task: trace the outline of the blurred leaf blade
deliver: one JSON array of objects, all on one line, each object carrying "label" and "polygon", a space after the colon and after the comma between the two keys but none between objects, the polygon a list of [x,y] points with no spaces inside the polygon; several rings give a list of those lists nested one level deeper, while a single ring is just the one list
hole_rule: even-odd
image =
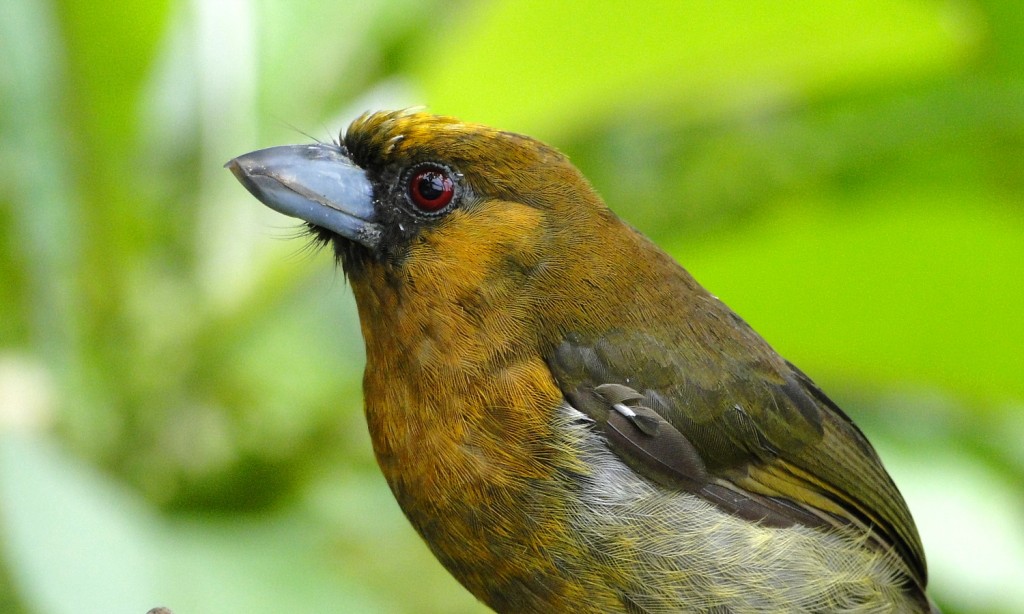
[{"label": "blurred leaf blade", "polygon": [[52,614],[91,612],[138,614],[161,604],[180,612],[211,612],[238,611],[269,614],[286,611],[313,611],[328,603],[366,613],[391,611],[335,572],[329,554],[317,545],[317,533],[308,531],[301,517],[263,516],[243,521],[211,518],[167,523],[124,488],[83,467],[45,438],[7,434],[0,436],[0,524],[8,556],[20,563],[14,571],[34,611]]},{"label": "blurred leaf blade", "polygon": [[52,443],[38,438],[5,434],[0,441],[0,486],[3,504],[0,510],[8,555],[19,564],[12,570],[25,591],[25,598],[37,611],[56,614],[86,611],[125,613],[143,612],[154,605],[147,602],[147,597],[154,589],[159,559],[149,555],[160,551],[151,523],[140,513],[138,502],[117,493],[116,489],[57,451]]},{"label": "blurred leaf blade", "polygon": [[611,2],[595,2],[584,5],[521,0],[477,7],[441,44],[441,52],[423,55],[412,71],[419,77],[431,110],[547,136],[564,133],[566,127],[585,125],[620,114],[666,110],[699,118],[712,117],[755,100],[832,89],[845,89],[869,82],[895,81],[949,71],[965,60],[974,44],[976,26],[969,14],[952,13],[941,3],[862,1],[828,5],[828,11],[812,0],[760,5],[738,0],[710,3],[646,2],[627,7]]},{"label": "blurred leaf blade", "polygon": [[1019,366],[1005,359],[1024,338],[1024,323],[1014,315],[1024,311],[1024,293],[1014,289],[1024,274],[1024,216],[1013,204],[998,199],[982,204],[976,195],[925,191],[914,193],[892,191],[867,197],[868,205],[841,207],[811,204],[778,213],[733,237],[714,237],[702,245],[682,244],[674,250],[702,282],[742,314],[785,355],[799,362],[805,370],[839,380],[856,380],[887,388],[903,381],[989,402],[1003,402],[1024,397]]}]

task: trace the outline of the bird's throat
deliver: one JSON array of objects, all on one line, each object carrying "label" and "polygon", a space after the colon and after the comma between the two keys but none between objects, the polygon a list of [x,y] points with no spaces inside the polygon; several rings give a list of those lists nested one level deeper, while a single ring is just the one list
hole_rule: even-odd
[{"label": "bird's throat", "polygon": [[[441,250],[434,244],[429,251],[478,261],[471,267],[458,267],[454,259],[418,260],[414,249],[400,267],[372,262],[352,280],[367,350],[364,392],[366,417],[377,460],[402,509],[442,563],[473,593],[491,605],[544,577],[544,582],[528,590],[540,594],[553,591],[570,598],[576,592],[549,553],[571,551],[564,492],[559,491],[566,475],[587,470],[563,440],[555,422],[562,395],[536,348],[531,291],[526,280],[531,278],[530,245],[511,246],[492,230],[488,242],[478,240],[473,250],[457,241]],[[531,223],[528,211],[516,211],[519,225]],[[530,533],[508,532],[507,527],[535,527]],[[467,271],[484,271],[469,277]]]}]

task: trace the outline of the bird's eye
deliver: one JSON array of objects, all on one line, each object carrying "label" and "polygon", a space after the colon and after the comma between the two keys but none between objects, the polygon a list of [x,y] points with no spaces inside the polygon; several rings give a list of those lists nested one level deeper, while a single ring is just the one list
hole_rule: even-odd
[{"label": "bird's eye", "polygon": [[455,184],[448,170],[440,166],[426,165],[415,170],[410,176],[407,187],[409,197],[412,203],[423,212],[431,213],[439,211],[451,202],[455,194]]}]

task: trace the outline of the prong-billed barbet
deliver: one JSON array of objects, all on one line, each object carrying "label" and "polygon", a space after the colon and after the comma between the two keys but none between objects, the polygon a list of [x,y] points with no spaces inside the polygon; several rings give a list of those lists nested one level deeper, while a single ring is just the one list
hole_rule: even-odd
[{"label": "prong-billed barbet", "polygon": [[928,612],[925,555],[908,507],[866,437],[808,376],[776,353],[756,332],[651,241],[614,215],[565,155],[529,137],[423,113],[376,112],[355,119],[339,143],[275,147],[239,156],[226,166],[264,204],[303,221],[322,242],[332,245],[355,294],[366,350],[364,409],[377,460],[403,512],[443,565],[475,596],[499,612],[711,612]]}]

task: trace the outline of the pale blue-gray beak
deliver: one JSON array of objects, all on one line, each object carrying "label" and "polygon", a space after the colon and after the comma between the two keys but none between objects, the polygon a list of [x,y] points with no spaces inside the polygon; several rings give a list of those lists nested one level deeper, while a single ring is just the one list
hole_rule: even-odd
[{"label": "pale blue-gray beak", "polygon": [[322,144],[280,146],[254,151],[232,159],[225,165],[254,196],[272,209],[334,232],[341,236],[373,249],[377,247],[381,236],[381,227],[376,221],[372,186],[364,171],[356,165],[338,147]]}]

